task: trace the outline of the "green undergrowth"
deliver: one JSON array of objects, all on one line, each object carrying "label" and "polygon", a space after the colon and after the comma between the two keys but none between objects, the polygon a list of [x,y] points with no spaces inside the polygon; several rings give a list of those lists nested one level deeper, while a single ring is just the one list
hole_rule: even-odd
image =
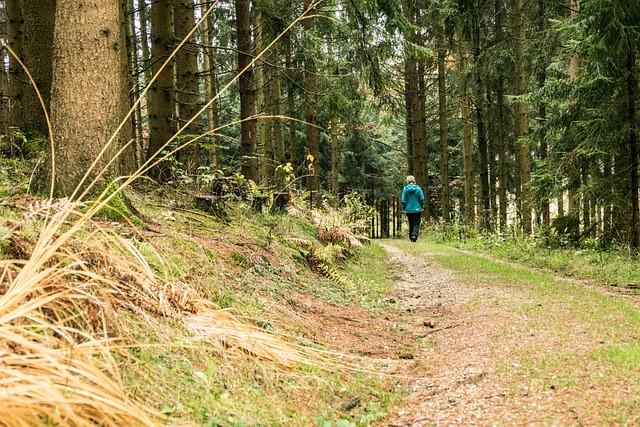
[{"label": "green undergrowth", "polygon": [[[133,281],[133,275],[119,262],[134,262],[120,252],[111,254],[109,248],[113,241],[127,241],[149,269],[167,285],[160,298],[183,298],[176,290],[186,289],[190,292],[180,304],[188,309],[190,302],[202,301],[209,307],[222,310],[253,330],[278,337],[282,343],[282,353],[295,349],[308,357],[306,361],[288,367],[275,359],[260,357],[221,338],[199,342],[185,325],[189,311],[173,316],[150,311],[119,308],[116,321],[105,319],[117,344],[118,374],[128,394],[162,412],[169,426],[179,420],[202,426],[365,426],[385,416],[390,402],[396,398],[395,385],[360,366],[357,360],[334,357],[308,339],[304,321],[307,315],[298,299],[321,299],[334,305],[347,306],[359,305],[364,310],[381,311],[386,306],[382,297],[388,283],[383,264],[386,255],[378,245],[370,244],[357,248],[338,241],[322,241],[322,233],[306,218],[280,212],[256,213],[247,202],[225,202],[223,216],[197,209],[188,195],[161,189],[127,190],[127,195],[145,223],[126,221],[121,214],[126,209],[119,199],[78,233],[67,249],[89,257],[100,269],[97,274]],[[23,220],[26,204],[14,198],[3,205],[0,226],[0,258],[26,258],[37,240],[42,218]]]},{"label": "green undergrowth", "polygon": [[[336,305],[348,306],[355,303],[372,310],[381,309],[386,277],[370,272],[364,260],[373,257],[383,263],[384,253],[377,245],[369,245],[357,250],[338,249],[339,255],[332,263],[319,261],[326,244],[319,243],[317,231],[305,220],[282,213],[257,213],[242,202],[228,203],[224,220],[193,208],[188,204],[168,210],[137,197],[136,206],[147,217],[162,219],[162,232],[136,244],[153,262],[154,269],[176,280],[187,281],[198,288],[207,299],[219,307],[230,310],[238,318],[267,332],[280,335],[288,342],[304,347],[308,345],[302,320],[304,313],[294,314],[299,308],[298,297],[321,299]],[[375,375],[332,361],[328,365],[299,364],[292,369],[283,368],[272,362],[235,354],[229,355],[222,349],[211,349],[204,345],[187,345],[189,336],[177,330],[173,339],[178,348],[141,345],[136,354],[152,381],[139,383],[133,370],[128,378],[130,388],[145,396],[151,396],[168,416],[189,419],[206,426],[255,426],[260,425],[321,426],[355,426],[366,425],[384,416],[393,392]],[[341,405],[357,397],[361,401],[354,409],[346,410]],[[312,344],[308,351],[323,350]],[[149,337],[148,343],[153,344],[156,337]]]}]

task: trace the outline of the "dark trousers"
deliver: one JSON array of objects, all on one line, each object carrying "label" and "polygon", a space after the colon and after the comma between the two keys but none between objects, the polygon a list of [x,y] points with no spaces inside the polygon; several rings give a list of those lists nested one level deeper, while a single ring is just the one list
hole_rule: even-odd
[{"label": "dark trousers", "polygon": [[416,241],[418,237],[421,218],[422,212],[415,212],[411,213],[406,213],[407,218],[409,223],[409,237],[411,241]]}]

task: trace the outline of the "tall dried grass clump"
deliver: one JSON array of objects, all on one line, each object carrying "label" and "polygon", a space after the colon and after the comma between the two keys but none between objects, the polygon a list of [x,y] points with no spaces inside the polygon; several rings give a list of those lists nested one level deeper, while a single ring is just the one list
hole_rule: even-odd
[{"label": "tall dried grass clump", "polygon": [[[48,221],[44,222],[38,240],[29,251],[31,255],[27,260],[0,260],[0,319],[0,426],[50,425],[73,426],[96,425],[110,426],[137,425],[141,426],[164,425],[167,418],[130,396],[123,385],[118,365],[132,358],[126,349],[141,345],[128,335],[127,318],[121,314],[123,309],[162,341],[170,343],[170,332],[159,320],[167,317],[182,324],[192,335],[194,346],[202,347],[203,342],[214,352],[237,352],[289,367],[308,360],[301,351],[280,338],[240,322],[228,311],[220,310],[200,297],[198,291],[186,283],[173,281],[166,277],[158,277],[145,258],[132,242],[102,227],[74,209],[74,203],[65,203]],[[81,230],[77,224],[85,222]]]},{"label": "tall dried grass clump", "polygon": [[83,306],[87,304],[100,306],[104,303],[91,295],[92,287],[103,281],[99,275],[86,269],[80,259],[64,251],[48,251],[41,245],[46,241],[41,239],[28,260],[0,261],[0,286],[7,291],[0,297],[0,413],[0,426],[32,426],[37,425],[82,426],[96,425],[113,426],[131,425],[140,426],[160,425],[160,417],[150,408],[146,408],[129,397],[120,382],[112,345],[116,343],[108,338],[99,339],[77,326],[92,322]]}]

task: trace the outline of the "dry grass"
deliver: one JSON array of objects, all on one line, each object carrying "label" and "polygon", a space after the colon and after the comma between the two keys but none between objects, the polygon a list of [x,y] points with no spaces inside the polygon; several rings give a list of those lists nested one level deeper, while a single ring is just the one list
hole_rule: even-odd
[{"label": "dry grass", "polygon": [[0,297],[0,391],[3,403],[0,413],[0,424],[10,426],[34,425],[38,424],[78,426],[99,424],[106,426],[139,425],[162,425],[167,421],[156,410],[128,396],[121,379],[116,359],[131,358],[122,349],[137,345],[133,337],[126,335],[128,319],[118,314],[124,309],[159,337],[170,335],[158,319],[173,318],[193,334],[194,345],[202,346],[202,341],[214,352],[232,352],[275,362],[287,368],[308,360],[300,351],[282,339],[239,321],[227,311],[218,309],[202,298],[198,291],[186,283],[157,277],[152,267],[132,242],[107,230],[74,210],[73,204],[66,204],[45,223],[37,241],[29,251],[32,256],[27,260],[0,260],[0,290],[7,290]]}]

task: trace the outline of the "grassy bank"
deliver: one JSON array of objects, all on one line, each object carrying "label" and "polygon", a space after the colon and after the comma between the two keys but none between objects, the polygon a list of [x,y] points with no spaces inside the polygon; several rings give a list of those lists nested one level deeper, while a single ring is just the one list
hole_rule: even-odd
[{"label": "grassy bank", "polygon": [[444,227],[440,226],[432,228],[425,233],[425,238],[435,243],[448,244],[458,248],[486,254],[496,258],[550,271],[564,276],[587,280],[597,283],[625,288],[640,288],[640,258],[635,250],[623,246],[599,247],[595,242],[589,241],[578,247],[554,244],[557,239],[550,239],[543,235],[525,237],[497,233],[467,237],[468,232],[452,226]]},{"label": "grassy bank", "polygon": [[[242,201],[225,202],[216,213],[196,209],[189,195],[149,188],[143,191],[128,189],[126,194],[143,221],[128,222],[129,213],[113,215],[123,204],[114,204],[109,215],[98,214],[77,225],[88,208],[63,201],[48,202],[18,191],[3,195],[0,219],[0,259],[3,274],[0,284],[0,341],[3,355],[15,357],[0,370],[0,391],[12,395],[0,411],[0,423],[10,419],[45,425],[91,425],[97,419],[101,425],[159,425],[248,426],[252,425],[329,426],[366,425],[384,416],[395,391],[353,357],[340,357],[307,331],[313,321],[304,302],[317,300],[333,306],[356,307],[373,312],[384,310],[385,275],[376,274],[354,256],[360,251],[382,263],[385,254],[376,245],[360,248],[340,225],[306,212],[261,214]],[[24,371],[25,361],[43,357],[36,378]],[[108,380],[109,389],[95,390],[97,378]],[[60,372],[47,369],[46,360],[54,361]],[[36,345],[27,345],[29,337],[36,336]]]}]

